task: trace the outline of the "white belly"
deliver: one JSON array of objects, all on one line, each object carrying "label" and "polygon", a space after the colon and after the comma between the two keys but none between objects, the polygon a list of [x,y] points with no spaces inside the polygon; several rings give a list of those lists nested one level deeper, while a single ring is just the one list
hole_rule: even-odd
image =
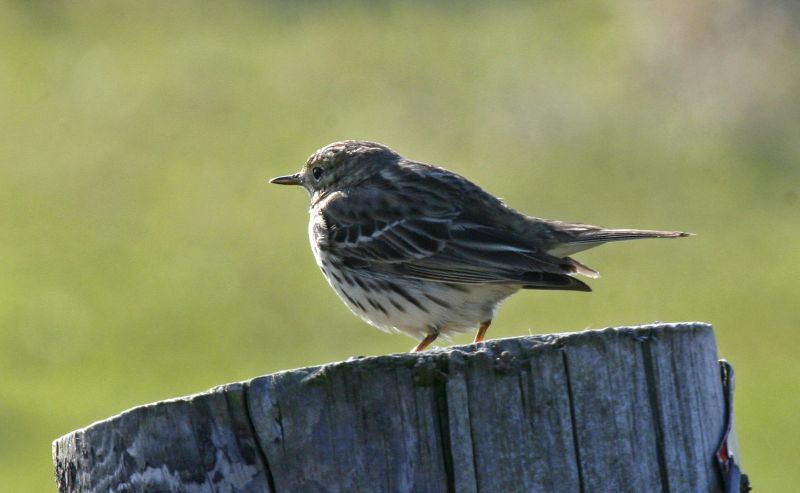
[{"label": "white belly", "polygon": [[[419,340],[430,334],[445,336],[477,329],[480,324],[492,320],[500,303],[518,290],[519,286],[497,285],[457,285],[403,278],[386,279],[352,271],[337,273],[338,281],[326,267],[329,274],[325,276],[331,286],[350,310],[371,325],[388,332],[400,332]],[[386,288],[387,283],[395,289]]]}]

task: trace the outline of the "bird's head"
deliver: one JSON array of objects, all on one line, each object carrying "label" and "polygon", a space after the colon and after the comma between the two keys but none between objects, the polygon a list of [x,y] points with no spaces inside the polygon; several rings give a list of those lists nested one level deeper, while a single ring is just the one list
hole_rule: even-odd
[{"label": "bird's head", "polygon": [[271,179],[270,183],[285,185],[298,185],[303,186],[312,198],[315,194],[347,189],[354,186],[378,174],[387,167],[395,165],[400,161],[401,157],[386,146],[373,142],[348,140],[330,144],[314,152],[308,159],[300,171],[292,175],[282,176]]}]

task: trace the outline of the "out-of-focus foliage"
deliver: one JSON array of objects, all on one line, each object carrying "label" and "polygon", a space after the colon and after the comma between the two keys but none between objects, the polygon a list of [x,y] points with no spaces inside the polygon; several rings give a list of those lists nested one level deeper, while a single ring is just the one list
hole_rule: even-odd
[{"label": "out-of-focus foliage", "polygon": [[408,350],[415,341],[378,332],[351,315],[325,284],[307,247],[305,193],[266,185],[265,178],[297,170],[312,151],[331,141],[353,137],[381,141],[412,158],[437,163],[471,178],[518,209],[534,215],[614,226],[682,229],[698,233],[693,239],[610,245],[578,257],[603,272],[592,293],[523,292],[502,307],[489,335],[496,337],[649,322],[695,320],[714,322],[721,354],[737,367],[737,425],[744,466],[760,491],[781,491],[800,480],[792,463],[800,433],[797,429],[800,265],[800,13],[790,2],[681,0],[664,3],[610,0],[585,2],[402,3],[345,2],[7,2],[0,5],[0,441],[0,482],[4,491],[49,491],[52,487],[49,441],[62,434],[132,406],[274,371],[361,355]]}]

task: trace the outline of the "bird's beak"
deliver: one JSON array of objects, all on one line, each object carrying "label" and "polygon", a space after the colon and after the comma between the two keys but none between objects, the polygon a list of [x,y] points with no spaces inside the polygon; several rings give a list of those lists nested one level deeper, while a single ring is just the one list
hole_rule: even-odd
[{"label": "bird's beak", "polygon": [[276,177],[269,180],[269,183],[284,185],[301,185],[301,181],[299,173],[296,173],[292,175],[282,176]]}]

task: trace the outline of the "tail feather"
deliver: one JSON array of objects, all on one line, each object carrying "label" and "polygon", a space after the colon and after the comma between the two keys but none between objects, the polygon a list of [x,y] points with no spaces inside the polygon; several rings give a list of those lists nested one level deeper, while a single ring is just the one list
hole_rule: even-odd
[{"label": "tail feather", "polygon": [[521,281],[523,289],[554,290],[561,290],[580,291],[587,292],[591,291],[591,287],[579,280],[568,275],[545,272],[527,272],[522,275]]},{"label": "tail feather", "polygon": [[672,238],[692,236],[691,233],[676,231],[643,230],[631,229],[597,229],[595,230],[586,230],[578,232],[572,239],[568,240],[568,243],[599,243],[637,239],[654,238]]},{"label": "tail feather", "polygon": [[569,257],[562,259],[568,262],[567,266],[572,273],[579,274],[587,277],[594,278],[599,278],[601,273],[576,260]]},{"label": "tail feather", "polygon": [[676,231],[645,230],[633,229],[606,229],[589,225],[560,223],[557,231],[561,234],[560,242],[546,253],[562,258],[594,247],[604,243],[610,242],[652,238],[675,238],[693,236],[691,233]]}]

